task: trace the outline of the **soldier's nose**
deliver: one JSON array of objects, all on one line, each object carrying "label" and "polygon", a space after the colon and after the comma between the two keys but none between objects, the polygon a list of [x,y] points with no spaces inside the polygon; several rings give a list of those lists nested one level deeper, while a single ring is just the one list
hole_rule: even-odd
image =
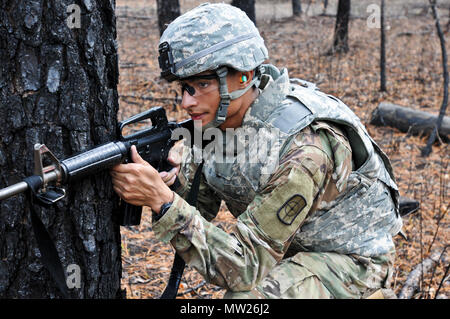
[{"label": "soldier's nose", "polygon": [[181,104],[181,107],[186,110],[187,109],[190,107],[197,105],[197,99],[189,94],[186,89],[183,93]]}]

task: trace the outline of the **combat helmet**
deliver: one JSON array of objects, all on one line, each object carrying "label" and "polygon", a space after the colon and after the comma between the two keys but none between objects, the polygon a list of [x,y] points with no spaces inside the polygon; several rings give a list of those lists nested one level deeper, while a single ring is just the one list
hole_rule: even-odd
[{"label": "combat helmet", "polygon": [[[236,7],[222,3],[213,4],[205,3],[183,14],[170,23],[160,38],[159,47],[159,63],[161,70],[161,77],[169,81],[184,79],[208,70],[216,71],[219,81],[220,102],[213,126],[217,126],[224,122],[230,101],[236,99],[241,96],[253,86],[259,86],[261,71],[260,66],[268,57],[268,51],[259,32],[254,24],[243,11]],[[228,68],[232,68],[238,71],[256,71],[251,83],[245,89],[229,92],[226,81],[226,77],[228,73]]]}]

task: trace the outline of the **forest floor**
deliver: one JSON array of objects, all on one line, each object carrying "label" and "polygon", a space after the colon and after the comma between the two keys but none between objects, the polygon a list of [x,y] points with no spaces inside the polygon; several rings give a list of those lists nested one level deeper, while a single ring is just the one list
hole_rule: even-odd
[{"label": "forest floor", "polygon": [[[431,156],[422,158],[420,152],[426,143],[426,137],[412,136],[389,127],[376,127],[369,124],[373,110],[384,101],[432,113],[437,115],[443,99],[441,50],[432,16],[415,8],[398,15],[388,7],[387,32],[387,93],[379,93],[379,52],[380,42],[379,29],[369,28],[366,19],[360,17],[350,20],[349,39],[350,52],[344,55],[329,56],[325,54],[331,46],[335,17],[312,15],[297,17],[270,17],[257,20],[258,27],[266,42],[270,56],[269,62],[279,67],[287,67],[290,76],[304,79],[317,84],[321,90],[342,99],[361,119],[374,139],[391,159],[401,195],[420,201],[421,208],[415,213],[404,218],[404,228],[408,241],[396,235],[397,256],[393,278],[393,286],[396,293],[400,292],[410,272],[425,259],[435,253],[442,254],[440,261],[427,273],[421,275],[420,286],[412,298],[435,298],[440,285],[439,298],[450,298],[450,286],[447,272],[450,259],[446,250],[449,243],[449,151],[448,144],[434,144]],[[160,78],[157,60],[157,48],[159,37],[155,8],[146,1],[138,0],[131,1],[117,0],[117,20],[120,72],[119,92],[120,96],[119,121],[154,106],[164,106],[171,120],[185,120],[186,115],[177,104],[178,93],[176,84],[169,84]],[[152,233],[150,212],[145,209],[141,225],[133,227],[122,227],[123,269],[122,287],[126,290],[127,298],[159,298],[167,281],[173,258],[172,246],[158,242]],[[185,271],[178,298],[221,298],[225,292],[222,288],[206,283],[195,270],[188,267]],[[234,225],[234,219],[223,204],[214,224],[227,231]],[[445,28],[448,22],[448,9],[442,11],[441,25]],[[181,0],[182,12],[195,6],[188,0]],[[450,52],[449,33],[447,29],[447,52]],[[272,4],[273,8],[267,11],[274,12],[278,4]]]}]

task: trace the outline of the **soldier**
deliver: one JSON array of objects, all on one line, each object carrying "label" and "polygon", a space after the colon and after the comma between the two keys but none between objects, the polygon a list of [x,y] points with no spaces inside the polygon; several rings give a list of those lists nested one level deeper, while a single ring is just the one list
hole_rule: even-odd
[{"label": "soldier", "polygon": [[[199,162],[194,155],[197,145],[184,151],[181,169],[173,159],[176,169],[159,174],[132,149],[134,163],[118,165],[111,172],[114,188],[121,198],[132,204],[151,207],[153,214],[153,230],[158,239],[171,243],[181,257],[209,282],[227,289],[226,298],[364,298],[376,291],[388,292],[395,253],[393,238],[401,229],[402,223],[398,210],[398,191],[388,158],[371,138],[355,114],[337,98],[322,93],[310,82],[289,78],[287,70],[263,63],[268,59],[268,51],[256,27],[241,10],[226,4],[204,4],[180,16],[169,25],[160,39],[159,58],[163,78],[181,83],[182,106],[193,119],[200,122],[203,130],[213,129],[225,133],[215,139],[215,147],[205,147]],[[210,223],[218,212],[222,199],[238,221],[230,234]],[[197,169],[202,170],[197,207],[191,206],[185,200]],[[169,188],[178,177],[180,185],[173,193]]]}]

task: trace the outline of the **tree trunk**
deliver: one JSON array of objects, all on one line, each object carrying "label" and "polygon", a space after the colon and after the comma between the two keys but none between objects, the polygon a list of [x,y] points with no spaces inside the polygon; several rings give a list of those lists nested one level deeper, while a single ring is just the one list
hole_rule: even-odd
[{"label": "tree trunk", "polygon": [[446,31],[444,32],[448,33],[450,30],[450,6],[449,8],[449,12],[448,19],[446,27]]},{"label": "tree trunk", "polygon": [[252,21],[256,24],[255,5],[255,0],[232,0],[231,5],[232,5],[239,8],[244,11],[251,20]]},{"label": "tree trunk", "polygon": [[[117,133],[118,92],[118,64],[114,2],[98,0],[83,1],[84,6],[72,5],[73,1],[49,0],[20,0],[16,1],[0,0],[0,104],[0,117],[3,121],[0,127],[0,188],[19,182],[25,177],[33,174],[33,147],[35,143],[44,143],[60,160],[64,158],[115,138]],[[70,298],[114,298],[121,297],[120,281],[122,269],[120,227],[113,219],[117,206],[117,198],[113,191],[108,172],[73,184],[68,187],[66,197],[50,208],[33,205],[34,209],[47,229],[55,244],[66,275]],[[0,202],[0,298],[58,298],[62,296],[48,270],[44,268],[30,222],[31,203],[24,193]],[[69,277],[73,279],[69,286]]]},{"label": "tree trunk", "polygon": [[292,0],[293,15],[296,16],[297,16],[301,15],[302,11],[301,4],[301,0]]},{"label": "tree trunk", "polygon": [[380,23],[381,25],[380,36],[381,40],[380,55],[380,90],[381,92],[385,92],[387,91],[386,84],[386,50],[385,46],[386,41],[385,32],[385,1],[381,0],[381,19]]},{"label": "tree trunk", "polygon": [[160,35],[161,36],[166,28],[168,24],[169,24],[180,15],[180,9],[179,0],[157,0],[157,6],[158,24]]},{"label": "tree trunk", "polygon": [[328,6],[328,0],[324,0],[323,3],[323,14],[325,14]]},{"label": "tree trunk", "polygon": [[345,53],[349,51],[348,42],[348,27],[350,15],[351,4],[351,0],[339,0],[336,21],[333,47],[332,51],[338,53]]},{"label": "tree trunk", "polygon": [[[421,111],[399,106],[394,104],[382,102],[373,112],[371,118],[370,124],[380,126],[388,126],[396,128],[403,132],[406,132],[413,135],[423,135],[430,134],[434,129],[438,116]],[[439,132],[438,132],[442,140],[447,141],[450,134],[450,117],[445,116],[443,119]]]},{"label": "tree trunk", "polygon": [[422,156],[427,156],[431,153],[433,145],[436,139],[437,135],[441,128],[445,114],[448,103],[449,94],[448,90],[449,82],[448,61],[446,49],[446,45],[445,38],[440,25],[439,18],[436,7],[436,1],[430,0],[430,2],[438,36],[440,40],[442,58],[443,72],[443,100],[441,106],[439,115],[434,128],[430,135],[426,145],[422,150],[421,153]]}]

